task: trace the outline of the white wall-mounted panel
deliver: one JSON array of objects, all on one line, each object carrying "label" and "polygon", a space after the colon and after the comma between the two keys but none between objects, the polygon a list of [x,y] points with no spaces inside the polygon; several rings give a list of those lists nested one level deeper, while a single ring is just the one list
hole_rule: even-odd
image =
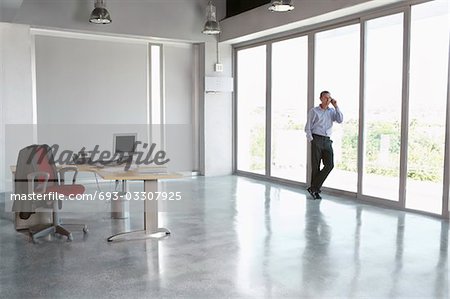
[{"label": "white wall-mounted panel", "polygon": [[36,72],[37,108],[38,124],[145,124],[147,120],[147,46],[142,44],[134,44],[44,36],[36,36]]},{"label": "white wall-mounted panel", "polygon": [[208,93],[233,92],[233,78],[231,77],[205,77],[205,91]]}]

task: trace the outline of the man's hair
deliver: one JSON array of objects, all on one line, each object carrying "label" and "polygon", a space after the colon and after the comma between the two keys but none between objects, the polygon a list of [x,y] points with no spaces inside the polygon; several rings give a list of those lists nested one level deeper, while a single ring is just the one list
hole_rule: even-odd
[{"label": "man's hair", "polygon": [[328,91],[323,91],[320,93],[320,97],[321,99],[323,95],[326,94],[330,94],[330,92]]}]

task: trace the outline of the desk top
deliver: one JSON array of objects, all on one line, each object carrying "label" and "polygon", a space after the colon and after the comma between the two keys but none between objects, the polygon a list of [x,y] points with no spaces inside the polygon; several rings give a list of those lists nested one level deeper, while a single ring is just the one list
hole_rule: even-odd
[{"label": "desk top", "polygon": [[[84,164],[79,165],[58,165],[57,168],[60,169],[66,167],[75,167],[81,172],[93,172],[97,174],[101,177],[106,180],[149,180],[168,179],[172,179],[184,177],[182,175],[177,173],[151,172],[145,172],[145,169],[150,169],[153,167],[145,167],[133,169],[126,171],[121,167],[97,167],[92,165]],[[10,166],[11,172],[15,174],[16,166]]]},{"label": "desk top", "polygon": [[117,169],[119,170],[113,169],[113,170],[106,168],[101,168],[95,171],[99,175],[106,180],[151,180],[166,179],[170,179],[181,178],[182,176],[181,174],[173,173],[149,173],[141,172],[138,170],[131,170],[125,171],[122,169]]}]

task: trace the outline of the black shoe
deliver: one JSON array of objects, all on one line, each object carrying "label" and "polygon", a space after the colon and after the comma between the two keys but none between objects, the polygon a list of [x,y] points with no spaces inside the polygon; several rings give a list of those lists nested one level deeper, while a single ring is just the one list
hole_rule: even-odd
[{"label": "black shoe", "polygon": [[322,198],[319,193],[320,192],[314,192],[313,197],[316,201],[317,200],[322,199]]},{"label": "black shoe", "polygon": [[307,187],[307,190],[312,197],[314,198],[314,193],[311,188],[310,186],[308,189]]}]

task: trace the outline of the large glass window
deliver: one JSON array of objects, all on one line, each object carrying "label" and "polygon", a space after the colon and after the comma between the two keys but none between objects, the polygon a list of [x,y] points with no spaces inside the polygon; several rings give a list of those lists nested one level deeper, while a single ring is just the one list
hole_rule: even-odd
[{"label": "large glass window", "polygon": [[237,51],[237,157],[237,169],[244,171],[262,174],[265,174],[265,164],[266,104],[266,45],[255,47]]},{"label": "large glass window", "polygon": [[[306,183],[308,159],[306,154],[307,142],[304,131],[309,101],[314,100],[314,107],[319,104],[319,93],[327,89],[337,101],[344,115],[344,122],[333,126],[334,169],[324,183],[324,187],[353,192],[372,201],[389,200],[397,206],[405,200],[405,208],[440,214],[442,210],[443,190],[447,190],[443,177],[447,118],[448,77],[450,22],[448,0],[435,0],[409,6],[405,4],[403,10],[377,16],[371,15],[359,23],[322,31],[312,31],[307,35],[276,41],[268,41],[262,45],[238,49],[236,53],[237,143],[237,170]],[[310,81],[314,75],[314,99],[308,98]],[[400,173],[400,157],[405,157],[405,170]],[[405,22],[405,15],[411,7],[411,22]],[[408,123],[402,128],[402,116],[407,116]],[[308,47],[314,34],[314,49]],[[411,37],[407,44],[409,49],[405,48],[404,41],[406,37]],[[405,190],[400,190],[400,182],[406,182]],[[364,44],[364,61],[359,57]],[[270,111],[266,111],[266,102],[270,99]],[[409,50],[411,56],[405,59],[405,50]],[[266,151],[270,146],[270,157],[266,157]],[[359,119],[361,108],[365,119]],[[402,132],[407,143],[402,144]],[[307,73],[313,65],[313,74]],[[403,89],[408,81],[408,90]],[[364,74],[359,73],[363,65]],[[359,128],[364,129],[361,137]],[[272,64],[266,67],[266,60]]]},{"label": "large glass window", "polygon": [[272,131],[271,139],[272,143],[271,149],[272,153],[271,162],[271,175],[275,177],[283,178],[302,182],[306,182],[306,140],[304,132],[304,128],[307,116],[307,91],[308,59],[308,40],[306,36],[273,43],[272,48]]},{"label": "large glass window", "polygon": [[357,184],[358,127],[359,115],[359,76],[360,62],[359,58],[360,54],[360,25],[357,24],[321,32],[316,34],[315,61],[315,99],[319,105],[320,91],[327,90],[331,92],[332,97],[338,101],[338,105],[344,115],[344,122],[340,125],[334,124],[332,140],[333,138],[334,161],[335,167],[325,182],[324,186],[343,190],[357,192]]},{"label": "large glass window", "polygon": [[151,124],[161,124],[161,97],[161,91],[160,64],[161,50],[161,46],[157,45],[151,45],[151,55],[150,53],[151,71]]},{"label": "large glass window", "polygon": [[398,201],[399,185],[400,149],[402,92],[403,42],[403,14],[396,14],[366,21],[366,41],[364,105],[365,109],[364,128],[363,190],[363,194],[390,200]]},{"label": "large glass window", "polygon": [[412,6],[410,73],[408,154],[406,207],[434,213],[441,213],[442,205],[443,175],[445,143],[445,131],[447,103],[449,36],[449,26],[448,1],[434,1]]},{"label": "large glass window", "polygon": [[161,90],[161,55],[162,47],[159,45],[150,45],[150,76],[151,74],[150,83],[150,103],[149,107],[150,111],[148,117],[149,124],[154,125],[149,128],[150,130],[148,138],[157,144],[163,147],[165,146],[165,133],[164,126],[160,126],[165,123],[162,117],[164,109],[163,108],[164,106],[162,102],[164,98],[162,97]]}]

